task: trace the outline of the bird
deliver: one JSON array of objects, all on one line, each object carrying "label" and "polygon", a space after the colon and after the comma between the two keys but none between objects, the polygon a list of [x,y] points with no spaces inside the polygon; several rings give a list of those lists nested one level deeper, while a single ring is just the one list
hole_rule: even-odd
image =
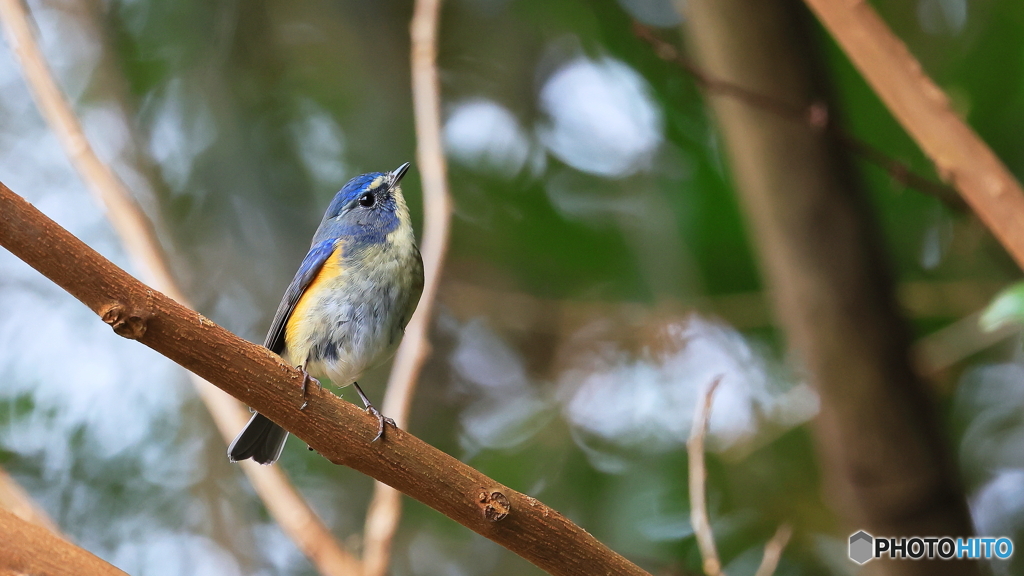
[{"label": "bird", "polygon": [[[383,437],[386,425],[396,425],[373,406],[356,381],[362,374],[393,357],[422,293],[424,279],[422,259],[416,244],[410,214],[399,184],[411,165],[407,162],[390,172],[373,172],[354,177],[335,195],[313,237],[310,248],[280,302],[263,345],[303,372],[303,408],[307,407],[307,386],[325,377],[339,388],[353,383],[367,412],[377,417],[379,428],[374,441]],[[279,459],[289,432],[256,411],[227,449],[231,463],[251,458],[257,463],[270,465]]]}]

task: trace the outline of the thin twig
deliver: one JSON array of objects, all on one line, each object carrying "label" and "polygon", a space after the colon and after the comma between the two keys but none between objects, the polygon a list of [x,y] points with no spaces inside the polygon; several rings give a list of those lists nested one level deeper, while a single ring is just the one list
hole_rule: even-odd
[{"label": "thin twig", "polygon": [[674,63],[691,76],[708,93],[730,97],[745,103],[750,106],[817,130],[827,129],[840,143],[865,160],[883,169],[894,181],[907,188],[911,188],[939,199],[951,209],[960,212],[968,210],[968,206],[952,187],[933,181],[916,173],[905,164],[887,155],[877,148],[847,133],[830,120],[827,108],[820,103],[806,108],[795,106],[782,100],[712,76],[682,55],[676,47],[658,37],[650,27],[634,21],[633,28],[634,35],[651,46],[659,58]]},{"label": "thin twig", "polygon": [[[693,421],[690,436],[687,442],[691,522],[702,558],[702,568],[705,576],[725,576],[715,543],[707,509],[706,492],[705,438],[709,424],[714,394],[723,377],[718,375],[706,390],[702,403],[698,405]],[[774,572],[782,553],[792,534],[792,527],[788,524],[782,524],[766,545],[761,564],[754,576],[771,576]]]},{"label": "thin twig", "polygon": [[683,56],[675,46],[657,36],[652,28],[638,22],[633,22],[632,30],[635,36],[650,45],[660,59],[674,63],[694,78],[698,85],[711,92],[732,97],[744,102],[755,108],[766,110],[778,116],[803,123],[809,123],[814,117],[807,108],[796,106],[768,95],[762,94],[730,82],[714,77]]},{"label": "thin twig", "polygon": [[792,527],[788,524],[782,524],[766,545],[761,564],[754,576],[772,576],[777,568],[782,553],[789,541],[792,535]]},{"label": "thin twig", "polygon": [[[424,227],[422,249],[425,273],[424,289],[418,308],[406,329],[405,336],[394,362],[383,405],[384,413],[394,418],[399,426],[406,427],[411,404],[422,367],[430,351],[428,332],[448,242],[451,210],[441,132],[440,90],[436,60],[441,0],[416,0],[410,28],[412,88],[417,142],[417,159],[420,171],[424,201]],[[400,493],[378,481],[368,510],[364,532],[363,576],[384,576],[388,566],[392,541],[397,530],[401,513]]]},{"label": "thin twig", "polygon": [[936,198],[941,201],[950,209],[959,212],[965,212],[971,210],[967,204],[954,188],[934,181],[914,172],[905,164],[890,157],[880,150],[864,141],[852,136],[840,129],[834,128],[832,132],[839,142],[868,162],[872,163],[884,170],[893,181],[907,188],[916,190]]},{"label": "thin twig", "polygon": [[689,491],[691,511],[691,522],[703,560],[702,565],[704,573],[708,576],[725,576],[717,551],[707,509],[706,494],[706,475],[704,441],[708,426],[714,393],[723,378],[718,375],[706,391],[702,403],[698,405],[693,421],[690,436],[687,442],[689,473]]},{"label": "thin twig", "polygon": [[[106,163],[100,159],[88,141],[78,119],[57,83],[36,41],[25,6],[21,0],[0,0],[0,14],[8,41],[17,55],[24,75],[41,113],[57,136],[74,165],[100,204],[106,208],[108,217],[135,267],[150,284],[173,299],[188,306],[187,300],[174,279],[150,222],[125,185]],[[334,576],[344,576],[358,572],[358,560],[342,548],[297,492],[279,467],[262,467],[246,462],[243,469],[265,506],[282,528],[322,574]],[[245,424],[249,416],[245,407],[220,390],[191,373],[190,378],[227,443]]]},{"label": "thin twig", "polygon": [[644,571],[607,547],[586,531],[540,501],[506,487],[403,430],[389,430],[385,442],[373,442],[379,421],[355,405],[328,393],[301,410],[304,374],[264,347],[246,341],[137,280],[107,260],[0,183],[0,244],[85,304],[119,335],[134,339],[201,376],[285,428],[333,463],[344,465],[385,482],[557,576],[591,576],[595,574],[647,575]]},{"label": "thin twig", "polygon": [[879,16],[869,2],[851,2],[843,0],[804,0],[807,5],[833,37],[892,114],[934,164],[940,177],[954,187],[1018,264],[1024,269],[1024,228],[1020,224],[1024,219],[1024,191],[1013,175],[978,135],[952,108],[946,95],[925,73],[921,65]]}]

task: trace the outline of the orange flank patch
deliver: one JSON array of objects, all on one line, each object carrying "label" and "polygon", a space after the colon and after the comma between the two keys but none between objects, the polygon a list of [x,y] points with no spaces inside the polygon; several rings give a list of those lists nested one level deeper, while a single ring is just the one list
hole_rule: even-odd
[{"label": "orange flank patch", "polygon": [[285,345],[293,351],[298,352],[297,348],[308,346],[308,342],[303,342],[310,331],[313,327],[309,321],[309,308],[316,302],[316,294],[329,286],[331,282],[340,276],[344,270],[342,262],[343,246],[340,242],[333,252],[324,263],[320,270],[307,287],[293,309],[286,323],[285,336]]}]

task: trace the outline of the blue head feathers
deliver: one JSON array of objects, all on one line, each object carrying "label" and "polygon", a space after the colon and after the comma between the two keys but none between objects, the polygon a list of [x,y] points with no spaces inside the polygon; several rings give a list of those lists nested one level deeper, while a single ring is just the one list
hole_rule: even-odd
[{"label": "blue head feathers", "polygon": [[313,245],[332,238],[345,238],[354,247],[361,244],[384,242],[388,234],[397,229],[404,221],[408,224],[407,208],[399,184],[411,164],[406,163],[391,172],[376,172],[359,175],[351,179],[335,196],[328,208],[313,240]]}]

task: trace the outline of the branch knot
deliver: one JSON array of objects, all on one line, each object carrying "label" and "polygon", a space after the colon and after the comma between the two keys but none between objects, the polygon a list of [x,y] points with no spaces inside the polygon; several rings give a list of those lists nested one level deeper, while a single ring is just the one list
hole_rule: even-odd
[{"label": "branch knot", "polygon": [[130,310],[121,303],[113,303],[101,309],[100,314],[102,321],[110,325],[115,333],[127,339],[138,340],[145,334],[150,314],[139,310]]},{"label": "branch knot", "polygon": [[478,504],[485,519],[491,522],[497,522],[507,517],[511,510],[511,504],[507,497],[502,493],[498,491],[488,492],[484,490],[479,493],[478,500]]}]

